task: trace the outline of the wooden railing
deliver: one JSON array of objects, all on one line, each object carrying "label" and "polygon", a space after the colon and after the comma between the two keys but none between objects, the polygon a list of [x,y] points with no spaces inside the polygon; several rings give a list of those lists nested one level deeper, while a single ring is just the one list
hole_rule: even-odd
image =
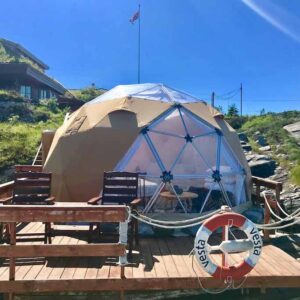
[{"label": "wooden railing", "polygon": [[[14,181],[10,181],[2,184],[0,184],[0,199],[6,198],[12,196]],[[14,168],[16,172],[41,172],[42,170],[42,166],[23,165],[16,165]]]},{"label": "wooden railing", "polygon": [[[267,200],[269,202],[268,203],[272,209],[273,210],[279,215],[280,213],[277,204],[281,205],[280,192],[281,192],[283,187],[282,183],[275,181],[263,178],[253,176],[252,179],[253,184],[255,184],[255,200],[259,203],[264,203],[264,224],[269,224],[271,219],[271,213],[269,207],[266,203]],[[263,187],[265,187],[269,189],[274,191],[274,197],[269,196],[269,195],[265,198],[260,196],[262,186]],[[270,239],[270,230],[264,230],[264,240],[267,241]]]},{"label": "wooden railing", "polygon": [[[51,206],[45,205],[40,205],[36,206],[30,205],[6,205],[0,206],[0,222],[8,223],[10,227],[10,245],[0,245],[0,257],[9,258],[9,280],[15,280],[15,271],[16,267],[15,262],[16,258],[41,257],[41,256],[50,257],[62,257],[119,256],[121,263],[126,261],[126,251],[127,225],[128,211],[126,206],[103,206],[73,205],[56,204]],[[119,243],[112,243],[73,245],[60,245],[50,244],[44,245],[16,245],[16,223],[20,222],[88,222],[94,223],[113,222],[118,222],[123,229],[120,233],[120,238]],[[120,264],[121,272],[121,277],[124,277],[124,265]]]},{"label": "wooden railing", "polygon": [[11,182],[5,182],[7,183],[0,184],[0,199],[6,198],[12,196],[14,181],[9,181]]},{"label": "wooden railing", "polygon": [[277,201],[280,201],[280,192],[281,192],[283,187],[282,183],[275,181],[263,178],[252,176],[252,183],[255,184],[255,190],[256,200],[259,201],[263,201],[263,198],[260,197],[261,187],[265,187],[267,188],[275,191],[275,196]]}]

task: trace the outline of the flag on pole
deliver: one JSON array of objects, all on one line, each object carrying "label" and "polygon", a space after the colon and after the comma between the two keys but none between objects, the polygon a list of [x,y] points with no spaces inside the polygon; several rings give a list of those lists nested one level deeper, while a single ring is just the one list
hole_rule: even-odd
[{"label": "flag on pole", "polygon": [[138,20],[140,13],[138,10],[130,19],[129,22],[132,24],[134,24],[135,21]]}]

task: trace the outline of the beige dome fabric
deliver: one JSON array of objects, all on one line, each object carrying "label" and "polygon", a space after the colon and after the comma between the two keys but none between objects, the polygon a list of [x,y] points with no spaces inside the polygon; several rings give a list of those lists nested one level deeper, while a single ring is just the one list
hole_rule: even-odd
[{"label": "beige dome fabric", "polygon": [[142,129],[150,125],[163,114],[179,103],[183,107],[201,120],[206,122],[222,133],[233,154],[245,171],[247,184],[246,192],[249,196],[250,171],[235,131],[226,123],[218,112],[204,102],[198,101],[186,94],[182,94],[183,101],[180,103],[181,94],[176,90],[172,96],[171,89],[165,90],[165,86],[152,84],[147,86],[149,93],[142,88],[143,85],[135,85],[139,89],[137,93],[126,94],[126,89],[122,89],[122,95],[112,90],[105,94],[87,103],[71,115],[70,119],[63,124],[56,132],[44,166],[44,170],[53,174],[53,181],[52,191],[58,202],[84,202],[97,195],[102,191],[103,172],[114,170],[138,137]]}]

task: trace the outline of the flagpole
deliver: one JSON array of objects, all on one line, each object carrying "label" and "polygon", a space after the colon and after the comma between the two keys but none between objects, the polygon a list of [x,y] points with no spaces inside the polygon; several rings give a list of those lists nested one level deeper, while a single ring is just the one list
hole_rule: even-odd
[{"label": "flagpole", "polygon": [[138,20],[139,24],[138,33],[138,83],[140,83],[140,27],[141,29],[140,22],[141,18],[140,7],[140,3],[139,6],[139,16]]}]

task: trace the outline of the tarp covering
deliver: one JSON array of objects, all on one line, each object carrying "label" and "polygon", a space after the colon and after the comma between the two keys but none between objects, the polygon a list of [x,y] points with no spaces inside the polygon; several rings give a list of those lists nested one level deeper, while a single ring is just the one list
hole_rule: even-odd
[{"label": "tarp covering", "polygon": [[[71,118],[56,131],[45,165],[44,169],[53,173],[53,193],[59,201],[86,201],[102,192],[103,171],[118,170],[140,172],[143,179],[145,197],[148,201],[148,209],[163,207],[159,198],[160,191],[169,190],[178,197],[178,205],[185,201],[180,201],[181,193],[187,191],[195,193],[199,196],[188,209],[198,212],[210,207],[215,198],[222,192],[227,194],[227,204],[234,206],[246,202],[250,195],[250,171],[236,133],[224,120],[218,111],[194,97],[160,84],[140,84],[138,85],[118,86],[89,102],[72,114]],[[184,205],[183,210],[188,210]]]}]

